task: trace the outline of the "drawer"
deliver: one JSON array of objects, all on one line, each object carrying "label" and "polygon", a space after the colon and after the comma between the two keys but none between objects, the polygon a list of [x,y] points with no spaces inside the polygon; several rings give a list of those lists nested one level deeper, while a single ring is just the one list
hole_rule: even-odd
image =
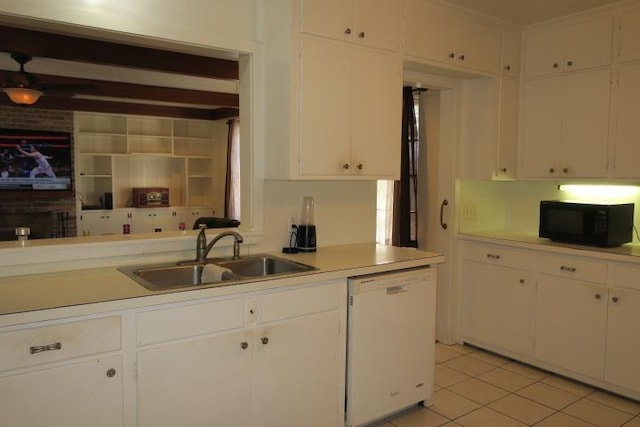
[{"label": "drawer", "polygon": [[508,247],[496,245],[470,243],[463,246],[463,254],[464,258],[475,261],[499,265],[507,267],[525,270],[531,270],[533,266],[532,259],[532,252],[529,252]]},{"label": "drawer", "polygon": [[634,265],[613,264],[610,268],[611,285],[617,287],[632,289],[640,291],[640,266]]},{"label": "drawer", "polygon": [[572,257],[541,255],[537,255],[537,267],[539,272],[572,279],[597,283],[606,283],[607,279],[607,264],[602,262]]},{"label": "drawer", "polygon": [[346,279],[321,285],[278,292],[263,295],[256,297],[256,323],[263,323],[295,317],[328,311],[337,310],[339,306],[339,295],[341,287],[344,291],[344,297],[346,301],[346,288],[339,285],[344,284],[346,287]]},{"label": "drawer", "polygon": [[144,345],[171,340],[219,332],[244,326],[244,301],[241,297],[236,299],[209,302],[137,313],[137,345]]},{"label": "drawer", "polygon": [[79,321],[48,326],[44,326],[0,333],[0,371],[31,366],[117,350],[121,349],[121,321],[119,316]]}]

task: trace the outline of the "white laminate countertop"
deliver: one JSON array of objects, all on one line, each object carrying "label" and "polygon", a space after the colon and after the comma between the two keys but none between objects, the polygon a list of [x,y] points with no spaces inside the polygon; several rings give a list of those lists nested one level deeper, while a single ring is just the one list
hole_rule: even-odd
[{"label": "white laminate countertop", "polygon": [[477,241],[487,243],[493,243],[551,252],[585,256],[595,258],[613,261],[640,263],[640,244],[636,243],[631,243],[609,248],[565,243],[552,241],[549,239],[538,237],[537,233],[525,233],[513,231],[497,230],[490,230],[458,234],[458,238],[464,240]]},{"label": "white laminate countertop", "polygon": [[302,274],[259,280],[221,287],[200,286],[167,291],[150,291],[113,267],[96,268],[5,277],[0,277],[0,326],[4,326],[119,310],[123,310],[164,303],[184,301],[249,292],[375,273],[441,263],[445,261],[443,255],[409,248],[401,248],[367,243],[318,248],[317,252],[291,255],[272,253],[274,255],[314,266],[317,270]]}]

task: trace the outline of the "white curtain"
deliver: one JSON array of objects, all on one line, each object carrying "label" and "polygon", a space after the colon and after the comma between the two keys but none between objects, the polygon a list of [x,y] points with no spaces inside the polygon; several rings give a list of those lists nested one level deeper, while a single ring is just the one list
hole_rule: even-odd
[{"label": "white curtain", "polygon": [[225,193],[225,217],[233,219],[240,220],[241,213],[240,198],[240,124],[238,119],[233,119],[228,121],[228,136],[227,159],[226,189]]}]

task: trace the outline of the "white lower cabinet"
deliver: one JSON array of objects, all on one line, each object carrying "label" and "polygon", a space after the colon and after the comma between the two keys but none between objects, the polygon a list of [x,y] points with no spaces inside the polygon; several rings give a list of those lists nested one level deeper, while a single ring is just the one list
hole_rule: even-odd
[{"label": "white lower cabinet", "polygon": [[605,363],[605,381],[627,389],[634,390],[640,393],[640,366],[637,362],[640,358],[640,337],[637,332],[637,327],[640,323],[640,267],[636,266],[614,264],[611,269],[612,285],[609,294],[607,332],[607,347]]},{"label": "white lower cabinet", "polygon": [[124,425],[123,357],[120,353],[120,319],[117,315],[105,318],[77,321],[59,324],[0,331],[0,421],[0,425],[15,427],[51,426],[80,427],[92,426],[115,427]]},{"label": "white lower cabinet", "polygon": [[463,323],[463,335],[468,339],[498,347],[507,351],[525,355],[531,355],[533,351],[533,302],[535,294],[535,285],[531,277],[531,273],[523,270],[485,264],[472,261],[465,262],[464,273],[467,278],[464,283],[462,307]]},{"label": "white lower cabinet", "polygon": [[481,345],[488,345],[510,353],[529,355],[533,354],[533,334],[535,285],[531,271],[532,262],[530,256],[525,252],[493,245],[466,244],[463,250],[464,257],[462,291],[462,334],[465,339]]},{"label": "white lower cabinet", "polygon": [[249,425],[249,411],[251,387],[250,375],[251,355],[252,351],[249,345],[254,344],[251,331],[238,331],[169,345],[138,352],[138,425],[159,427],[164,426],[238,426]]},{"label": "white lower cabinet", "polygon": [[138,313],[138,350],[137,361],[138,383],[138,426],[227,426],[231,427],[254,426],[338,426],[343,423],[344,407],[346,281],[341,280],[312,286],[268,293],[250,294],[240,298]]},{"label": "white lower cabinet", "polygon": [[603,379],[603,373],[606,337],[607,290],[604,286],[582,281],[559,278],[541,274],[538,278],[536,300],[536,318],[535,357],[541,361],[598,379]]},{"label": "white lower cabinet", "polygon": [[640,338],[637,333],[637,326],[640,322],[640,264],[602,261],[596,257],[578,256],[485,243],[462,242],[460,246],[462,259],[461,292],[460,296],[461,326],[460,334],[462,341],[558,372],[635,399],[640,399]]}]

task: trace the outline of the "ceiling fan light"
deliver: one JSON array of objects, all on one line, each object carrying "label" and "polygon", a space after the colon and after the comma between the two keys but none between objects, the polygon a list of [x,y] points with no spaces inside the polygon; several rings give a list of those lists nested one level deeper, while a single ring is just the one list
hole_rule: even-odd
[{"label": "ceiling fan light", "polygon": [[38,101],[39,97],[44,93],[36,89],[22,88],[3,88],[2,90],[8,95],[12,102],[21,105],[31,105]]}]

